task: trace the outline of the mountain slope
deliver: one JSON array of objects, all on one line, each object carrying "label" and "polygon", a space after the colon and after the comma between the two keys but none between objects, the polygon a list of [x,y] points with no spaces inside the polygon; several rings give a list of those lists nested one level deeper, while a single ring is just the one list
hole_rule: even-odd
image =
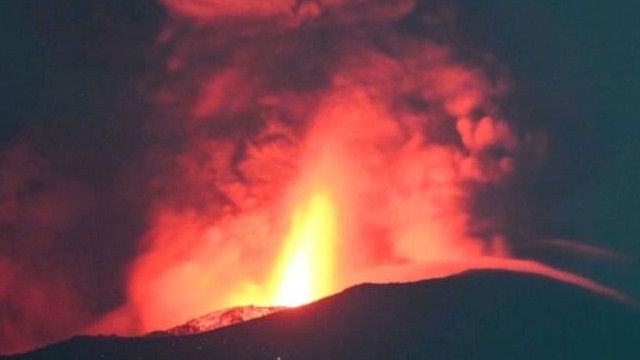
[{"label": "mountain slope", "polygon": [[269,307],[249,305],[250,306],[242,306],[216,311],[191,320],[186,323],[169,329],[164,331],[160,331],[149,334],[151,336],[173,335],[175,336],[192,335],[213,330],[262,317],[285,309],[285,307],[276,307],[278,306]]},{"label": "mountain slope", "polygon": [[212,331],[189,336],[132,338],[102,337],[79,337],[15,358],[24,359],[274,359],[523,359],[640,359],[640,314],[638,310],[580,288],[537,276],[501,271],[476,271],[445,278],[406,284],[362,285],[348,289],[341,293],[300,308],[281,311],[272,315]]}]

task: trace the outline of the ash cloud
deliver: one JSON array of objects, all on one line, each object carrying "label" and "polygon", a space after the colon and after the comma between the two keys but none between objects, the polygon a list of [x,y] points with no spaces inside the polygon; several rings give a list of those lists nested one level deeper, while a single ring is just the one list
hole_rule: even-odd
[{"label": "ash cloud", "polygon": [[[511,179],[516,175],[521,159],[542,147],[534,138],[516,130],[501,109],[501,102],[510,90],[510,81],[499,63],[489,55],[465,56],[469,49],[453,41],[444,42],[403,32],[397,22],[412,12],[412,2],[341,1],[271,2],[245,10],[250,3],[191,1],[164,1],[174,15],[156,41],[158,50],[168,55],[150,87],[158,114],[149,127],[179,134],[178,151],[164,154],[166,167],[154,175],[152,186],[156,196],[149,212],[151,225],[141,240],[144,250],[130,268],[127,304],[93,330],[100,332],[124,318],[136,318],[135,327],[123,331],[145,331],[166,327],[212,309],[267,297],[265,285],[274,260],[278,256],[293,207],[316,189],[329,192],[337,204],[341,234],[338,252],[338,274],[351,274],[377,266],[492,256],[511,255],[498,212],[475,212],[472,205],[480,195],[493,194],[493,209],[500,209]],[[425,27],[454,28],[455,12],[441,9],[442,20],[424,16]]]},{"label": "ash cloud", "polygon": [[[53,249],[66,244],[58,237],[67,231],[77,221],[86,205],[87,200],[81,188],[52,172],[46,160],[36,155],[25,144],[17,144],[2,154],[0,165],[2,172],[0,183],[0,225],[2,229],[2,241],[0,249],[0,271],[2,275],[0,286],[0,331],[2,335],[1,350],[23,349],[38,345],[59,333],[67,333],[88,320],[87,311],[82,304],[77,304],[75,290],[66,283],[67,276],[53,262],[73,260],[60,258],[64,255]],[[56,254],[57,258],[47,263],[42,259]],[[52,302],[57,305],[57,311],[51,312]]]}]

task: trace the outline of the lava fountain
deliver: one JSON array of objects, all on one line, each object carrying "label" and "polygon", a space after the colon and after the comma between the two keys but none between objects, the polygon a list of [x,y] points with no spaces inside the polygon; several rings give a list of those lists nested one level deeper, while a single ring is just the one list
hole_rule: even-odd
[{"label": "lava fountain", "polygon": [[312,301],[329,294],[333,288],[334,248],[337,236],[336,215],[335,208],[329,196],[322,192],[315,192],[307,201],[302,208],[296,210],[293,215],[290,230],[285,241],[283,250],[275,272],[274,281],[274,287],[277,291],[274,301],[275,304],[287,306],[298,306]]}]

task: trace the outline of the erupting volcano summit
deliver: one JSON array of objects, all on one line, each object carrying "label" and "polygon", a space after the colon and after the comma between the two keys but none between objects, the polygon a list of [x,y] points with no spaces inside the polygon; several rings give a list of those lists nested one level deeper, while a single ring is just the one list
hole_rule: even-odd
[{"label": "erupting volcano summit", "polygon": [[[557,354],[574,355],[565,345],[586,341],[594,354],[613,354],[618,347],[627,349],[634,337],[606,317],[608,310],[627,326],[635,314],[638,265],[634,254],[636,234],[606,228],[633,209],[621,206],[628,196],[597,196],[598,179],[619,191],[611,166],[599,137],[615,131],[588,121],[620,118],[592,108],[617,103],[606,95],[633,75],[607,87],[592,85],[616,72],[597,74],[599,64],[571,65],[603,55],[592,46],[610,46],[606,36],[595,42],[601,11],[562,12],[562,4],[406,0],[135,0],[17,1],[7,28],[23,29],[15,35],[17,60],[7,79],[24,78],[26,84],[4,95],[14,125],[0,133],[0,353],[26,352],[81,335],[25,357],[122,358],[315,358],[400,357],[464,358],[461,349],[475,349],[480,355],[501,346],[523,356],[524,348],[543,355],[547,339],[560,349]],[[607,338],[600,352],[588,331],[590,314],[595,314],[594,332],[604,337],[610,327],[620,338]],[[526,294],[554,308],[553,317],[572,316],[567,322],[551,319]],[[586,33],[574,48],[553,41]],[[628,147],[612,145],[609,151],[625,155]],[[557,330],[562,342],[545,335]],[[566,330],[576,325],[576,338]]]}]

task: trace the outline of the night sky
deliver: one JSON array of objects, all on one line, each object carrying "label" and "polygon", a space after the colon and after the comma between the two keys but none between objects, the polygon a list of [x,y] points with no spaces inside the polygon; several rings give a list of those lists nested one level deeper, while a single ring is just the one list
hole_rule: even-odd
[{"label": "night sky", "polygon": [[638,98],[640,94],[640,27],[634,19],[640,7],[630,1],[614,5],[593,1],[530,2],[517,1],[509,4],[488,3],[469,5],[470,32],[487,42],[490,49],[507,63],[522,86],[520,109],[527,109],[527,114],[550,134],[552,145],[545,169],[534,180],[529,199],[534,205],[533,230],[538,236],[571,238],[586,243],[613,249],[634,259],[626,264],[589,263],[581,265],[581,270],[594,273],[610,271],[623,278],[624,288],[639,295],[638,278],[640,274],[637,261],[640,249],[637,215],[640,207],[640,164],[637,160],[640,150],[637,136],[640,126],[636,120],[640,109]]},{"label": "night sky", "polygon": [[[168,17],[167,9],[152,1],[51,1],[3,1],[2,6],[2,71],[0,130],[0,185],[0,259],[27,258],[31,278],[54,270],[82,297],[89,314],[105,313],[125,301],[126,269],[143,247],[138,240],[147,226],[148,199],[160,196],[146,186],[156,169],[146,165],[150,148],[181,149],[180,135],[160,132],[149,136],[146,119],[157,116],[157,110],[147,95],[167,54],[153,43]],[[518,256],[535,259],[583,274],[640,297],[640,140],[640,46],[639,3],[622,1],[612,4],[600,1],[479,1],[423,2],[398,25],[404,32],[421,33],[416,19],[443,4],[457,8],[455,37],[495,56],[513,81],[512,91],[502,104],[516,126],[546,133],[548,145],[543,162],[522,171],[514,180],[504,212],[505,234]],[[41,230],[7,220],[15,207],[8,205],[8,192],[17,192],[23,204],[45,203],[43,212],[68,212],[74,219],[71,225],[54,225],[56,216],[45,219]],[[569,239],[620,253],[609,256],[595,256],[549,245],[544,239]],[[55,211],[59,201],[71,205]]]}]

